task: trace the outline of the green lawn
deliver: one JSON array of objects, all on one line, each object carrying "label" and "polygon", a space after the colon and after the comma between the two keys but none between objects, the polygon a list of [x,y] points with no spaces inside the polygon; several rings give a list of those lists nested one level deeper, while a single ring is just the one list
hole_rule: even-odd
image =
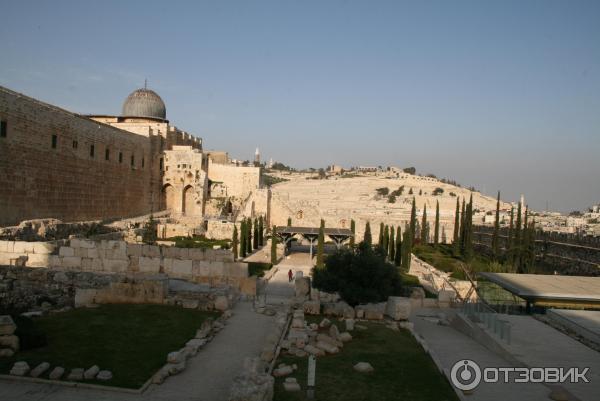
[{"label": "green lawn", "polygon": [[0,360],[0,372],[7,373],[14,362],[22,360],[27,361],[31,368],[42,362],[49,362],[52,368],[42,377],[46,378],[51,369],[58,365],[66,369],[65,377],[71,368],[88,368],[95,364],[102,368],[113,372],[113,380],[93,383],[122,387],[139,388],[164,364],[168,353],[179,349],[190,339],[194,337],[196,331],[207,317],[218,317],[217,313],[196,311],[173,306],[153,305],[104,305],[97,308],[88,309],[84,308],[36,318],[34,324],[46,334],[48,344],[43,347],[19,352],[11,358]]},{"label": "green lawn", "polygon": [[[369,327],[364,331],[356,330],[352,332],[353,340],[345,344],[340,353],[317,358],[315,399],[325,401],[395,401],[399,400],[428,401],[458,400],[451,386],[437,368],[434,363],[407,330],[394,331],[381,324],[359,322]],[[308,358],[300,358],[293,356],[281,356],[277,363],[298,364],[298,370],[289,376],[297,378],[303,390],[297,393],[288,393],[283,390],[283,378],[276,378],[274,401],[297,401],[306,399],[307,362]],[[376,371],[367,374],[354,371],[352,366],[358,362],[369,362]],[[309,322],[319,322],[321,318],[310,317]]]}]

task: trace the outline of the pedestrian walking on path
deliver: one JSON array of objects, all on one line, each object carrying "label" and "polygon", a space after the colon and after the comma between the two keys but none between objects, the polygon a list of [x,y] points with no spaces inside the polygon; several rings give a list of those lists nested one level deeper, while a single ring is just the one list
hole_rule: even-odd
[{"label": "pedestrian walking on path", "polygon": [[293,273],[291,269],[289,269],[288,274],[289,282],[292,282],[293,278]]}]

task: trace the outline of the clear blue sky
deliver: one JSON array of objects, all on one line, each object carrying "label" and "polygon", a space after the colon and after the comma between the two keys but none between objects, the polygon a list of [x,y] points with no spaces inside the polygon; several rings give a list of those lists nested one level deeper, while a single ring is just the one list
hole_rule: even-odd
[{"label": "clear blue sky", "polygon": [[419,172],[437,174],[492,193],[500,189],[505,200],[516,200],[523,192],[531,206],[565,211],[584,208],[600,201],[600,1],[414,1],[214,1],[210,2],[90,1],[2,1],[0,35],[0,84],[79,113],[119,113],[124,97],[147,80],[167,103],[167,117],[177,126],[204,138],[205,148],[227,150],[234,158],[250,159],[258,145],[265,160],[271,157],[296,167],[323,166],[330,164],[415,166]]}]

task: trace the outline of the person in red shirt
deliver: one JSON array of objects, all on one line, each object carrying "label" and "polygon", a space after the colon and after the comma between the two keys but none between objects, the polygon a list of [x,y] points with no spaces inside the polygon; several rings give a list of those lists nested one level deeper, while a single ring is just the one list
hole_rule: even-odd
[{"label": "person in red shirt", "polygon": [[291,269],[288,272],[289,283],[290,282],[292,282],[293,278],[293,273]]}]

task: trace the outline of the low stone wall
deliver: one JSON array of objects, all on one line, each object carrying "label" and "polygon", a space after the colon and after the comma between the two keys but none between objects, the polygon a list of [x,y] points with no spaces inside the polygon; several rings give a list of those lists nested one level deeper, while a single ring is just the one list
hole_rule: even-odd
[{"label": "low stone wall", "polygon": [[255,287],[249,278],[247,263],[233,261],[233,252],[228,250],[193,248],[180,248],[165,246],[155,246],[129,243],[122,241],[71,239],[65,242],[40,242],[0,241],[0,265],[9,265],[38,268],[46,267],[52,270],[58,270],[121,274],[136,273],[151,275],[164,274],[170,278],[174,278],[217,286],[229,285],[243,290],[246,295],[255,295]]}]

